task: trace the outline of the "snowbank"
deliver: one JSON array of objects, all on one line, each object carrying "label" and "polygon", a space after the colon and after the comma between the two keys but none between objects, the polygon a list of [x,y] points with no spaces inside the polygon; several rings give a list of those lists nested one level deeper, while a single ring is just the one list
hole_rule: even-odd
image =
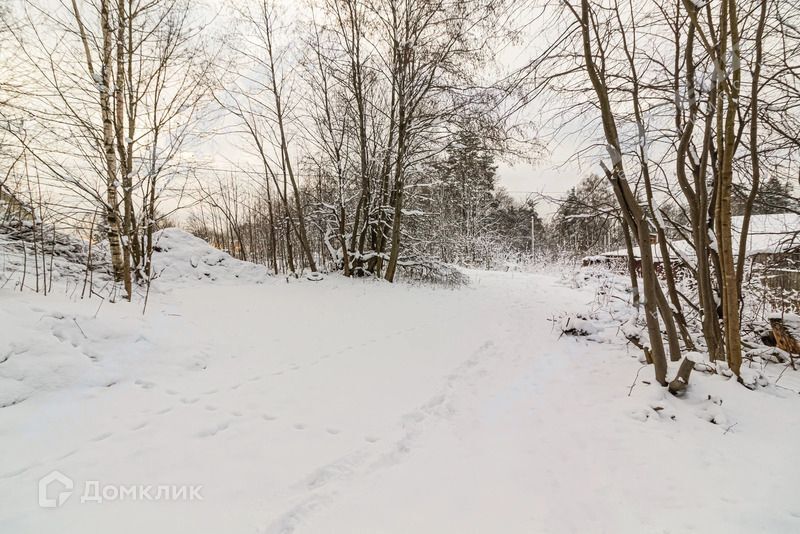
[{"label": "snowbank", "polygon": [[[56,288],[58,292],[71,294],[85,292],[84,283],[92,282],[95,287],[101,286],[110,280],[109,254],[106,247],[101,244],[97,244],[91,248],[91,260],[89,256],[90,249],[87,242],[75,236],[64,233],[50,225],[34,225],[28,221],[5,221],[0,226],[0,287],[19,289],[23,284],[26,290],[43,291],[46,286],[49,292]],[[92,275],[87,279],[86,272],[88,265]]]},{"label": "snowbank", "polygon": [[[152,344],[149,336],[142,330],[141,303],[113,305],[104,303],[101,293],[81,301],[88,247],[77,238],[57,235],[52,262],[47,258],[48,277],[56,284],[47,298],[34,293],[36,277],[32,258],[25,260],[22,247],[24,239],[6,234],[3,261],[0,265],[0,286],[6,283],[5,289],[0,289],[0,398],[0,408],[22,403],[33,396],[65,390],[109,387],[130,374],[131,368],[144,364],[142,355]],[[216,250],[202,240],[176,227],[156,233],[157,244],[153,259],[155,276],[154,287],[161,290],[197,285],[234,283],[259,284],[270,278],[266,267],[234,259],[229,254]],[[95,289],[111,279],[103,270],[94,273]],[[92,250],[106,260],[101,243]],[[19,292],[25,270],[25,291]]]},{"label": "snowbank", "polygon": [[184,283],[190,283],[198,281],[223,284],[233,283],[260,284],[269,279],[270,275],[267,267],[235,259],[229,254],[214,248],[207,242],[179,228],[169,228],[160,231],[154,235],[153,271],[154,285],[163,290]]},{"label": "snowbank", "polygon": [[137,357],[146,338],[137,328],[140,323],[140,310],[131,306],[113,308],[116,318],[104,313],[93,316],[101,302],[97,297],[91,301],[65,302],[64,296],[45,297],[28,292],[13,292],[6,289],[0,292],[3,304],[0,308],[0,408],[18,404],[34,396],[77,387],[83,390],[109,386],[116,382],[126,368],[142,362]]}]

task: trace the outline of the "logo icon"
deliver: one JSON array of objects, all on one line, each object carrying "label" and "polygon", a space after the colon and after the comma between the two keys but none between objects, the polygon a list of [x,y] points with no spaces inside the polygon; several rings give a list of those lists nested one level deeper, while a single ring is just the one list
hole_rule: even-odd
[{"label": "logo icon", "polygon": [[[61,506],[71,496],[74,485],[72,479],[58,471],[53,471],[48,474],[39,480],[38,489],[38,498],[39,506],[43,508],[55,508]],[[48,489],[52,486],[56,486],[59,492],[52,498],[48,496]]]}]

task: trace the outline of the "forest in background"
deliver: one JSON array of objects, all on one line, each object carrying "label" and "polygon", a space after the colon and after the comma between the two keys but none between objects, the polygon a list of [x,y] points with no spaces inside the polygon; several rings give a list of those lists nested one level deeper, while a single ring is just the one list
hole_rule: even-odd
[{"label": "forest in background", "polygon": [[[2,185],[6,201],[21,207],[4,213],[26,221],[5,224],[30,241],[38,286],[47,287],[45,251],[53,250],[57,231],[80,236],[98,252],[127,300],[145,290],[153,276],[154,235],[180,212],[190,230],[237,257],[267,265],[275,273],[338,271],[347,276],[375,276],[392,282],[401,275],[448,281],[458,277],[449,264],[494,268],[540,260],[581,257],[620,247],[627,250],[631,297],[644,328],[625,332],[654,365],[656,380],[665,386],[668,363],[700,350],[740,375],[748,269],[746,241],[750,216],[763,213],[798,213],[800,71],[795,63],[800,49],[800,9],[789,0],[627,1],[508,2],[501,0],[329,0],[309,2],[308,9],[264,1],[215,6],[180,0],[57,2],[18,1],[3,8],[0,94]],[[574,156],[596,170],[561,199],[532,197],[521,203],[497,186],[498,158],[545,158],[548,145],[566,133],[581,140]],[[528,43],[531,59],[508,74],[494,68],[498,52],[527,36],[523,29],[542,34]],[[203,159],[202,152],[247,154],[247,166],[238,155],[225,170]],[[558,204],[552,220],[542,221],[534,208],[542,201]],[[781,253],[796,268],[797,231]],[[670,243],[679,238],[691,247],[691,259],[680,255]],[[733,240],[732,217],[742,215],[741,239]]]}]

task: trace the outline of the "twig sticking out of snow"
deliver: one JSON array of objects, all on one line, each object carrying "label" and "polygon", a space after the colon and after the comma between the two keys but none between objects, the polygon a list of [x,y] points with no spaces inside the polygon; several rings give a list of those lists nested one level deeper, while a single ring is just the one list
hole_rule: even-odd
[{"label": "twig sticking out of snow", "polygon": [[639,375],[641,371],[642,370],[649,366],[650,365],[642,365],[637,371],[634,379],[629,389],[628,396],[629,397],[630,397],[635,386],[637,382]]}]

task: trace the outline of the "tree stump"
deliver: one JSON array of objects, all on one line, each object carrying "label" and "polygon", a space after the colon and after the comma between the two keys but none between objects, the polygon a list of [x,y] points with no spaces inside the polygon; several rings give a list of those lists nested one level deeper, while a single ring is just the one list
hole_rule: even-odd
[{"label": "tree stump", "polygon": [[683,358],[676,377],[669,383],[668,390],[674,395],[679,396],[683,394],[688,385],[690,375],[696,363],[688,356]]}]

